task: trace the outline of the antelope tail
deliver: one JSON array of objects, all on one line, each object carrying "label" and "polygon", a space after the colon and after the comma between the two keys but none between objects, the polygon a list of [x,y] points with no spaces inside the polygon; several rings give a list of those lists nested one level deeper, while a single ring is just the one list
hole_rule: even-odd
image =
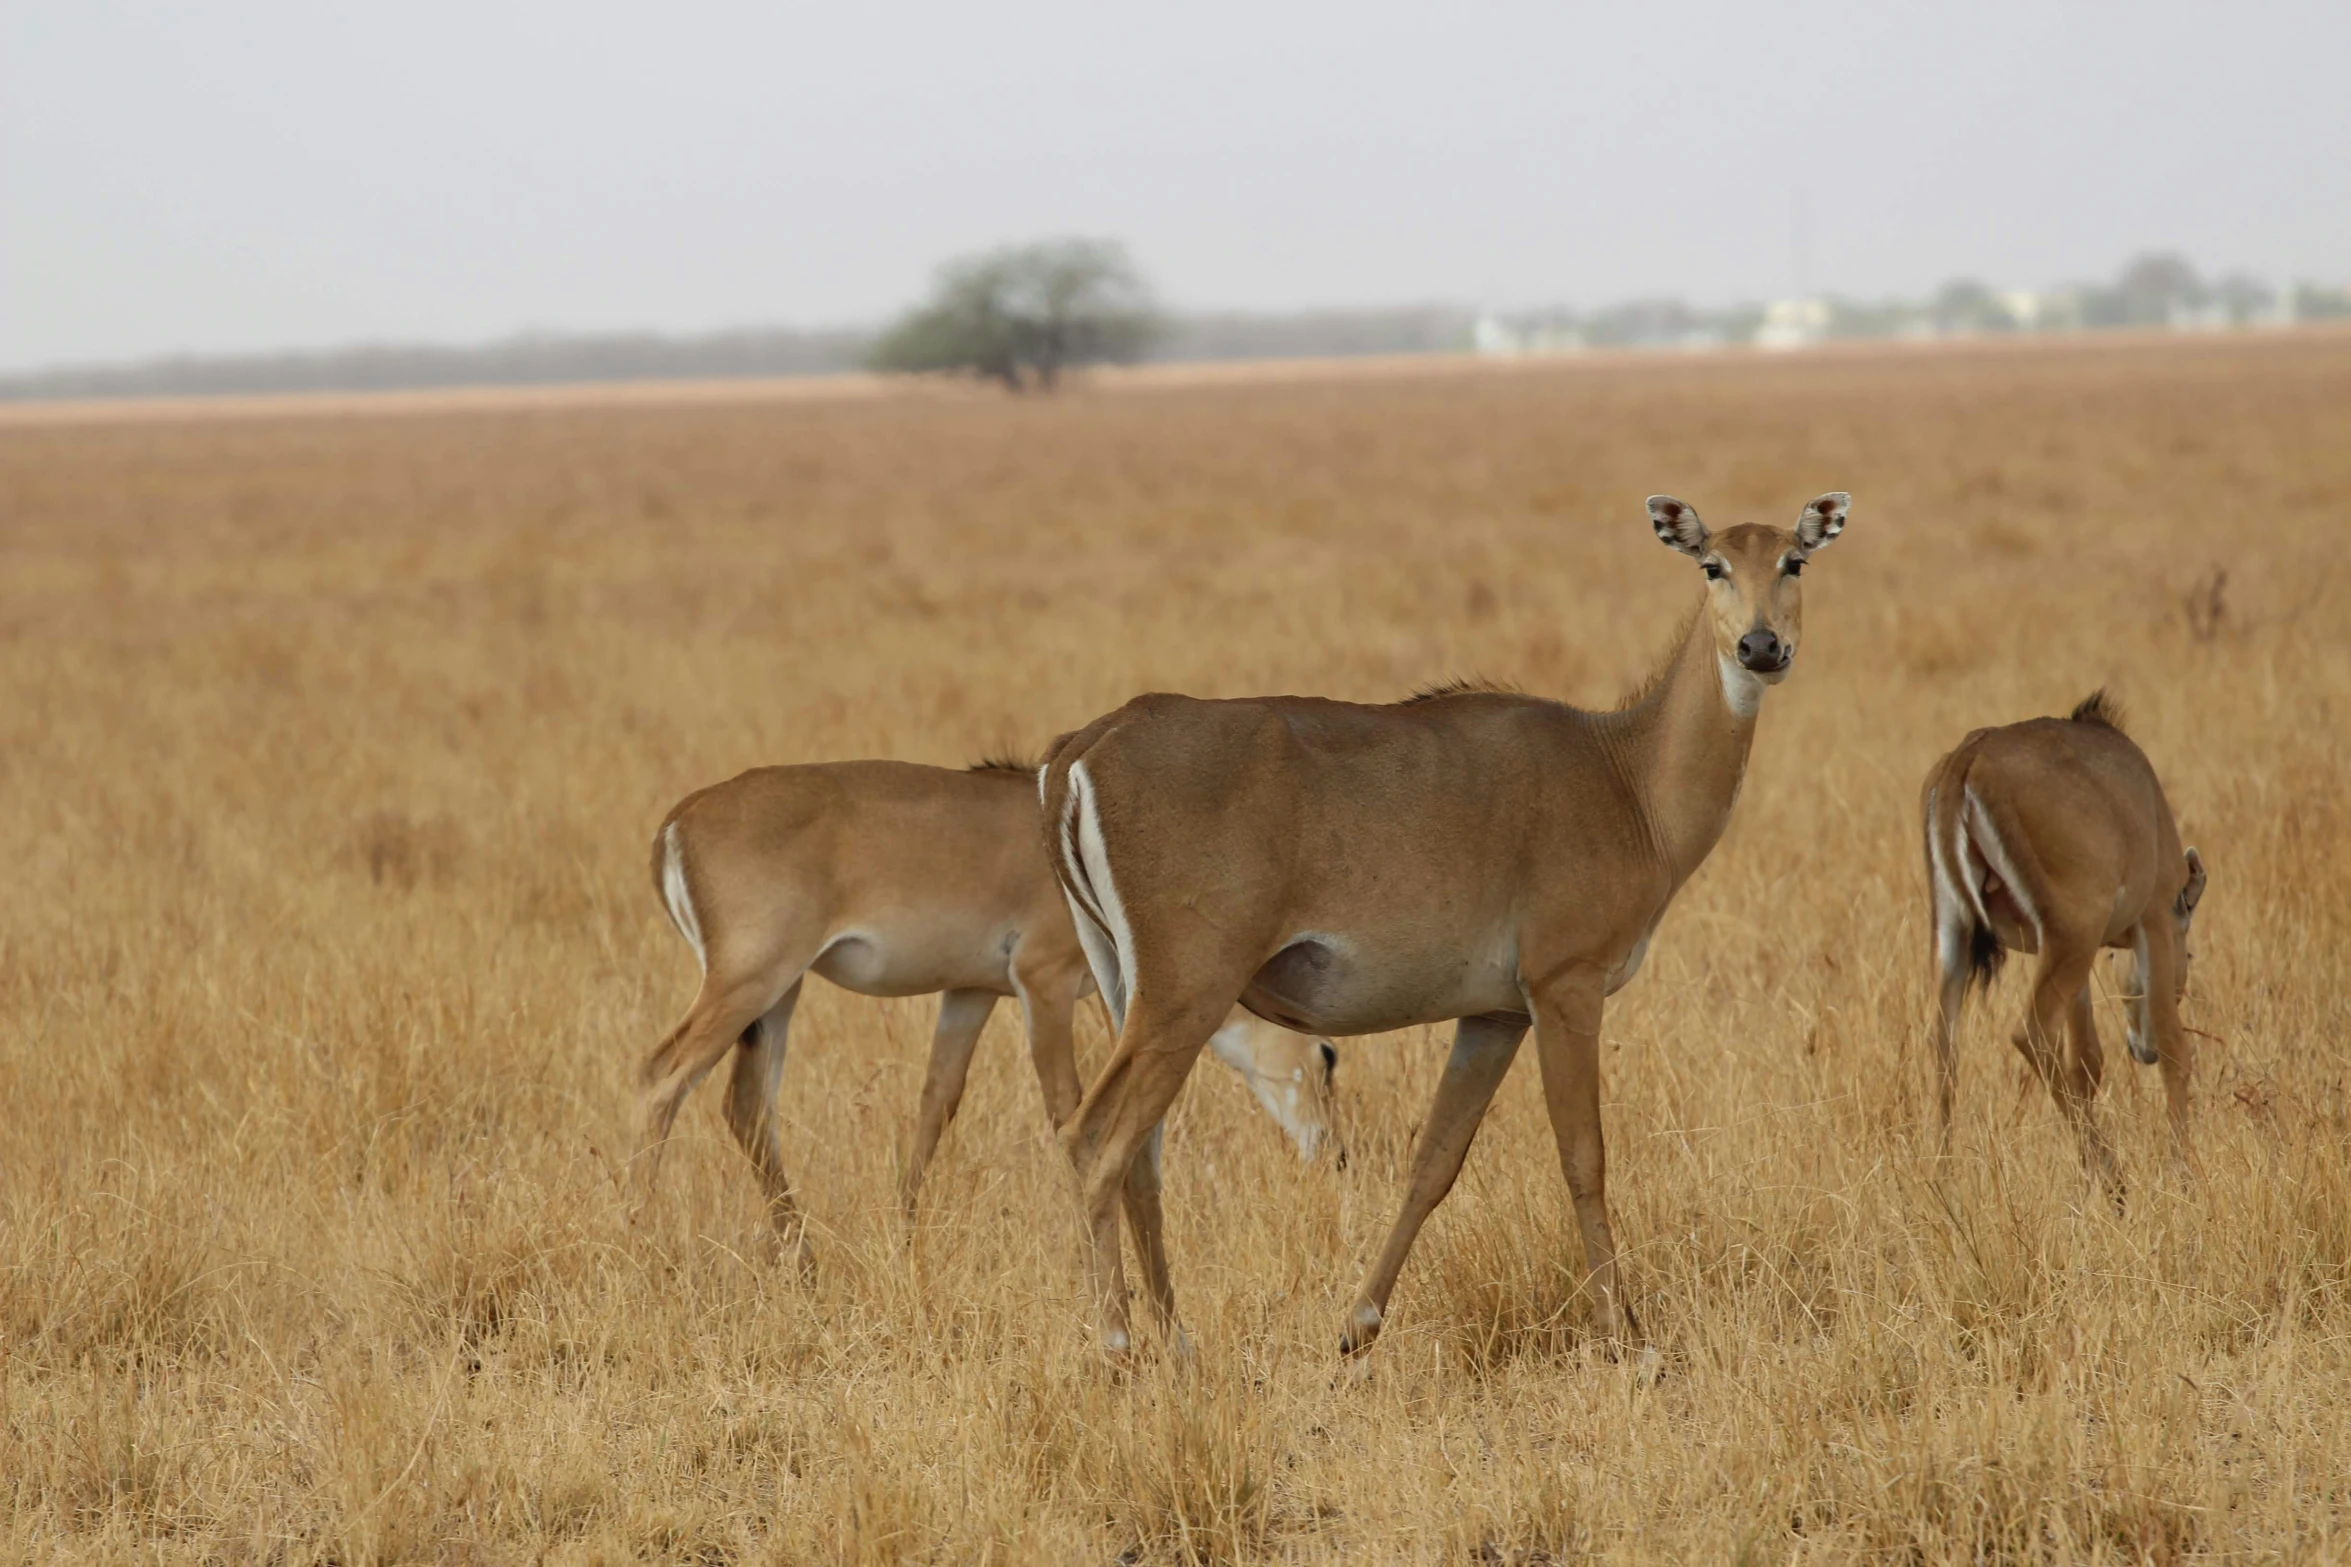
[{"label": "antelope tail", "polygon": [[677,818],[673,815],[656,834],[652,849],[652,874],[654,887],[673,923],[692,948],[699,963],[707,970],[708,958],[700,920],[693,901],[688,877],[685,851]]},{"label": "antelope tail", "polygon": [[1057,742],[1038,775],[1049,856],[1064,892],[1096,985],[1110,1011],[1114,1027],[1123,1028],[1129,989],[1130,945],[1123,908],[1111,880],[1092,783],[1083,761],[1084,745],[1069,743],[1080,735]]},{"label": "antelope tail", "polygon": [[1982,892],[1990,859],[1970,827],[1970,815],[1981,815],[1981,803],[1967,786],[1967,765],[1973,758],[1965,750],[1951,757],[1930,778],[1922,804],[1924,846],[1932,893],[1936,948],[1939,963],[1946,975],[1965,970],[1969,992],[1988,987],[2002,969],[2007,951],[1992,928]]}]

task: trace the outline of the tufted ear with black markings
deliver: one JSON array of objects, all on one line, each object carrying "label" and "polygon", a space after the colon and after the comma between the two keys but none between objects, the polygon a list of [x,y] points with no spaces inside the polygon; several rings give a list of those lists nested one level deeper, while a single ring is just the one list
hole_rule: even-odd
[{"label": "tufted ear with black markings", "polygon": [[1693,507],[1669,495],[1651,495],[1646,502],[1654,529],[1661,541],[1689,557],[1702,560],[1706,554],[1710,535]]},{"label": "tufted ear with black markings", "polygon": [[1817,550],[1835,539],[1845,528],[1851,501],[1847,492],[1828,492],[1810,502],[1799,519],[1795,532],[1800,547],[1808,553]]}]

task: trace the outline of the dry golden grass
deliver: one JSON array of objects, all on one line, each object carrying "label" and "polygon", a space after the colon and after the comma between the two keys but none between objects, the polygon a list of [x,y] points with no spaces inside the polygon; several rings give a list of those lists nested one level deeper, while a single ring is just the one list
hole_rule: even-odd
[{"label": "dry golden grass", "polygon": [[[185,1561],[1298,1561],[2318,1559],[2351,1554],[2351,819],[2351,338],[1589,365],[1101,391],[1045,402],[920,396],[0,429],[0,1027],[0,1556]],[[1350,1167],[1300,1169],[1228,1073],[1197,1073],[1167,1147],[1172,1246],[1198,1361],[1111,1383],[1090,1346],[1070,1186],[1004,1008],[909,1233],[890,1199],[931,1010],[817,991],[800,1010],[782,1110],[821,1256],[812,1288],[766,1263],[755,1187],[705,1092],[684,1117],[654,1236],[631,1234],[617,1187],[638,1060],[688,1000],[692,968],[645,882],[645,838],[675,795],[754,762],[882,754],[949,763],[1068,729],[1144,687],[1385,697],[1457,671],[1602,703],[1656,660],[1697,579],[1651,538],[1640,497],[1667,488],[1716,521],[1776,520],[1829,486],[1856,494],[1854,526],[1810,575],[1806,651],[1767,711],[1737,818],[1605,1024],[1614,1207],[1635,1293],[1670,1374],[1648,1391],[1583,1337],[1574,1233],[1530,1067],[1522,1063],[1405,1276],[1367,1377],[1337,1374],[1339,1312],[1386,1223],[1443,1044],[1427,1031],[1351,1043],[1340,1073]],[[2004,1042],[2022,983],[2013,974],[1965,1039],[1959,1158],[1938,1174],[1926,1129],[1928,960],[1914,790],[1928,762],[1968,727],[2061,709],[2102,681],[2117,689],[2213,872],[2193,979],[2201,1185],[2168,1173],[2157,1084],[2124,1057],[2110,1003],[2107,1108],[2133,1189],[2124,1219],[2090,1198],[2061,1124]],[[2217,565],[2229,573],[2218,627],[2192,630],[2186,599]]]}]

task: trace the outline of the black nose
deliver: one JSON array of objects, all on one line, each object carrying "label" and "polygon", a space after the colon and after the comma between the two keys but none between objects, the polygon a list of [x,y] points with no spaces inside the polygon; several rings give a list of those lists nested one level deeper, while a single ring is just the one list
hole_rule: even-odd
[{"label": "black nose", "polygon": [[1772,672],[1784,667],[1787,661],[1786,646],[1774,631],[1760,628],[1745,634],[1738,644],[1738,657],[1741,664],[1751,671]]}]

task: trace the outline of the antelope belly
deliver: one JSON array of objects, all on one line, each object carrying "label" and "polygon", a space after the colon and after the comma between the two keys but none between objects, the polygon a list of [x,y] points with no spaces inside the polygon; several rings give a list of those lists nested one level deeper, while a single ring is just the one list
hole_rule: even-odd
[{"label": "antelope belly", "polygon": [[821,977],[852,992],[877,997],[905,997],[965,988],[1009,992],[1008,940],[998,934],[942,929],[915,924],[877,923],[836,932],[810,966]]},{"label": "antelope belly", "polygon": [[1299,1032],[1343,1036],[1373,1033],[1468,1016],[1520,1013],[1526,1005],[1508,957],[1450,953],[1371,953],[1334,937],[1314,935],[1293,940],[1258,970],[1240,999],[1253,1013]]}]

